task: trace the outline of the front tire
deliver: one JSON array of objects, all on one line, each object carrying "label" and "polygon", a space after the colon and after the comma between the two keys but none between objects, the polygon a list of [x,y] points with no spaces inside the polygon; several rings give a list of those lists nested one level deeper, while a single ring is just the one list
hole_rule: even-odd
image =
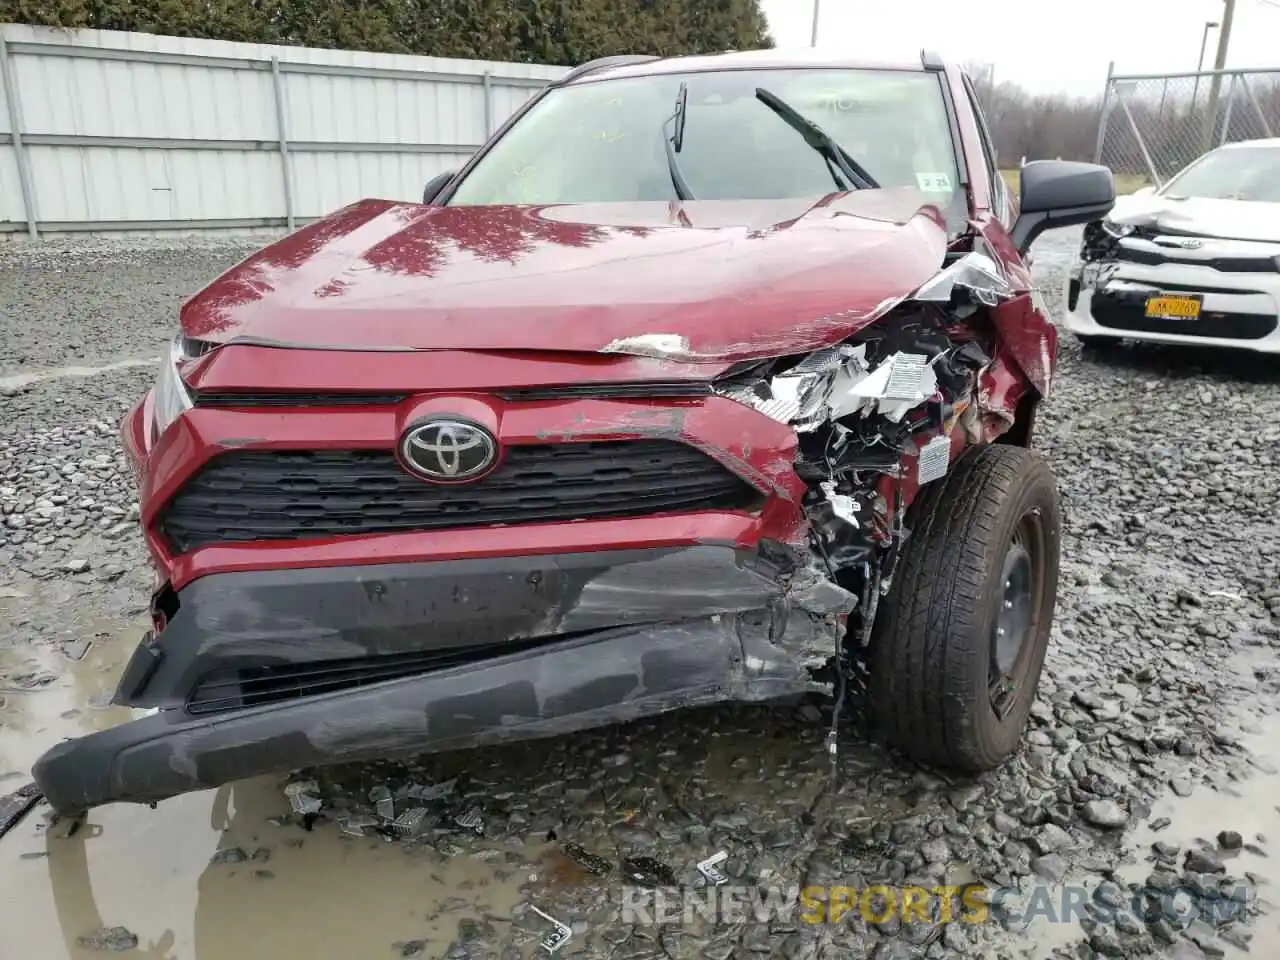
[{"label": "front tire", "polygon": [[1055,477],[1042,457],[1022,447],[995,444],[966,453],[945,477],[924,487],[911,507],[908,537],[893,582],[876,618],[869,659],[871,717],[890,745],[922,763],[971,774],[999,766],[1017,750],[1037,689],[1049,639],[1056,597],[1060,552],[1060,505]]}]

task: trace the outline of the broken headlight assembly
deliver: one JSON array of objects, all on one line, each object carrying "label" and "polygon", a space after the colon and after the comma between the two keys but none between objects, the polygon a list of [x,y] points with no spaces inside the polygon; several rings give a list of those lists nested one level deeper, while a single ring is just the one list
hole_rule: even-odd
[{"label": "broken headlight assembly", "polygon": [[187,340],[180,334],[171,341],[166,355],[162,360],[152,395],[152,439],[157,438],[180,416],[192,407],[192,398],[180,374],[180,365],[192,357],[187,351]]},{"label": "broken headlight assembly", "polygon": [[[858,437],[868,446],[891,436],[908,435],[933,424],[942,428],[954,403],[972,391],[975,371],[990,360],[978,342],[965,336],[954,337],[946,328],[952,320],[944,310],[932,304],[911,303],[894,310],[845,342],[802,356],[757,363],[735,371],[715,384],[715,393],[744,404],[781,423],[789,424],[802,436],[821,432],[824,427],[834,428],[842,438]],[[936,404],[939,417],[922,420],[911,412]]]},{"label": "broken headlight assembly", "polygon": [[192,395],[182,378],[182,368],[187,362],[203,356],[217,347],[216,343],[195,339],[179,334],[170,342],[166,356],[162,360],[152,397],[152,441],[159,437],[175,420],[194,405]]},{"label": "broken headlight assembly", "polygon": [[1105,219],[1100,222],[1100,227],[1103,232],[1114,239],[1121,239],[1134,233],[1136,228],[1134,225],[1126,224],[1119,224],[1109,219]]},{"label": "broken headlight assembly", "polygon": [[904,465],[914,458],[916,483],[928,483],[944,475],[949,467],[957,427],[975,441],[982,437],[977,419],[979,374],[991,361],[992,344],[985,342],[985,323],[969,323],[983,307],[994,307],[1011,295],[1010,286],[994,259],[978,251],[958,258],[905,300],[896,303],[843,342],[804,355],[751,363],[730,372],[713,386],[714,391],[795,429],[798,439],[796,474],[810,486],[804,503],[818,550],[832,572],[868,563],[873,552],[900,540],[902,517],[896,487]]}]

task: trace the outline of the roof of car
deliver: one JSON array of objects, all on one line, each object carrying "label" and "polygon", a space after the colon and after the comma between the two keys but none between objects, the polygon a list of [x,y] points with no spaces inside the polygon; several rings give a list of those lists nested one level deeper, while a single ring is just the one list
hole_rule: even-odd
[{"label": "roof of car", "polygon": [[583,72],[580,76],[568,78],[568,82],[583,82],[608,78],[707,71],[743,69],[828,68],[886,69],[921,72],[925,69],[923,53],[918,50],[912,55],[870,58],[810,48],[731,51],[714,54],[662,58],[610,65],[601,64],[601,68]]}]

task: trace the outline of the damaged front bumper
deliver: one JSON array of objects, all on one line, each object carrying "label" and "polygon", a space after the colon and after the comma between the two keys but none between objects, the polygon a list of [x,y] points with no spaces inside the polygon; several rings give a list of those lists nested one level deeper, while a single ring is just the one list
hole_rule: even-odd
[{"label": "damaged front bumper", "polygon": [[178,610],[159,638],[144,639],[125,672],[115,701],[156,710],[148,717],[52,747],[34,766],[34,778],[56,812],[72,815],[111,802],[151,802],[249,777],[306,767],[531,739],[726,700],[754,701],[831,688],[813,675],[834,655],[856,598],[814,571],[792,563],[796,554],[779,545],[776,558],[727,546],[703,545],[686,548],[208,576],[182,591]]},{"label": "damaged front bumper", "polygon": [[[1129,339],[1157,343],[1247,350],[1267,354],[1280,354],[1280,258],[1280,245],[1243,244],[1233,241],[1155,235],[1114,238],[1107,244],[1085,241],[1086,258],[1079,258],[1064,282],[1065,312],[1063,326],[1073,335],[1094,339]],[[1199,311],[1193,316],[1148,315],[1148,304],[1153,298],[1172,298],[1196,300]],[[1244,256],[1255,247],[1262,247],[1269,256]]]}]

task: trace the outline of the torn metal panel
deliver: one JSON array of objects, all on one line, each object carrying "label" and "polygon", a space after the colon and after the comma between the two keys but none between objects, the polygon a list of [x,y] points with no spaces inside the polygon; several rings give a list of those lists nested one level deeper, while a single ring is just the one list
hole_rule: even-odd
[{"label": "torn metal panel", "polygon": [[1027,381],[1013,357],[1006,342],[1000,341],[996,346],[992,360],[982,371],[979,381],[978,406],[982,419],[984,440],[993,440],[1014,424],[1018,405],[1027,392]]},{"label": "torn metal panel", "polygon": [[615,339],[599,349],[599,353],[612,353],[660,359],[672,357],[687,357],[690,352],[690,346],[687,338],[678,334],[654,333]]},{"label": "torn metal panel", "polygon": [[967,441],[986,439],[976,406],[982,375],[998,377],[1006,371],[983,345],[990,330],[961,323],[980,309],[989,315],[1007,304],[1014,290],[1000,264],[979,241],[978,248],[938,273],[900,310],[846,342],[802,357],[756,367],[714,387],[717,392],[794,428],[800,443],[795,472],[810,486],[803,502],[813,546],[823,566],[809,572],[816,582],[831,583],[837,572],[874,568],[890,559],[901,533],[901,514],[919,486],[942,477]]},{"label": "torn metal panel", "polygon": [[829,411],[830,419],[837,419],[856,414],[879,413],[892,422],[899,422],[907,412],[932,398],[936,390],[937,380],[927,356],[900,352],[892,355],[868,374],[853,381],[845,388],[836,390]]},{"label": "torn metal panel", "polygon": [[1014,295],[1012,287],[997,261],[985,251],[984,247],[964,255],[922,286],[913,294],[912,299],[923,302],[950,303],[954,301],[957,291],[966,291],[979,303],[988,307],[994,307]]},{"label": "torn metal panel", "polygon": [[1028,292],[1003,303],[991,312],[992,323],[998,332],[1001,349],[1042,397],[1050,395],[1056,362],[1058,339],[1057,329],[1036,306],[1035,294]]},{"label": "torn metal panel", "polygon": [[866,376],[869,370],[866,360],[866,345],[843,344],[809,354],[788,370],[768,380],[760,380],[748,385],[734,385],[723,389],[723,395],[743,403],[779,422],[791,425],[799,432],[811,432],[830,419],[833,394],[853,386]]},{"label": "torn metal panel", "polygon": [[[929,344],[929,353],[901,348],[884,357],[871,357],[867,342],[840,344],[811,353],[780,372],[751,381],[731,381],[718,387],[717,391],[803,433],[815,432],[826,423],[855,415],[879,414],[894,422],[900,421],[913,409],[934,398],[940,384],[935,367],[944,363],[949,385],[957,389],[957,372],[949,363],[953,356],[964,354],[967,361],[982,358],[981,348],[967,340],[954,341],[941,329],[921,342]],[[976,249],[941,270],[917,289],[904,304],[953,305],[966,294],[971,302],[989,308],[1000,307],[1014,295],[1013,287],[997,259],[990,255],[981,240]],[[879,329],[867,329],[867,340],[878,340]],[[922,335],[929,328],[918,323],[917,328]]]}]

